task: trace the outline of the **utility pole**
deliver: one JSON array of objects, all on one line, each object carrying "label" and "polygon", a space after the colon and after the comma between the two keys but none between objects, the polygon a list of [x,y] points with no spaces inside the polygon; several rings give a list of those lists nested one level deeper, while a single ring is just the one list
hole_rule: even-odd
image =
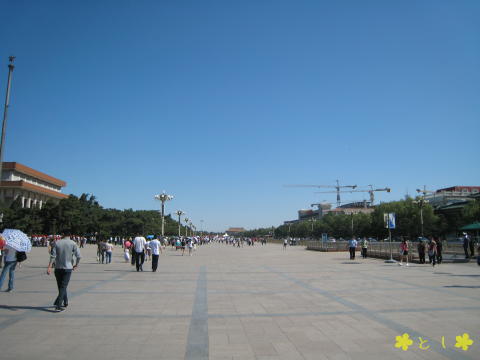
[{"label": "utility pole", "polygon": [[7,119],[9,104],[11,85],[11,81],[12,75],[14,68],[13,61],[14,63],[15,56],[9,56],[9,64],[8,66],[9,70],[7,84],[6,96],[5,100],[3,120],[2,127],[2,133],[0,143],[0,182],[2,178],[3,162],[3,156],[4,150],[3,152],[5,142],[6,130]]}]

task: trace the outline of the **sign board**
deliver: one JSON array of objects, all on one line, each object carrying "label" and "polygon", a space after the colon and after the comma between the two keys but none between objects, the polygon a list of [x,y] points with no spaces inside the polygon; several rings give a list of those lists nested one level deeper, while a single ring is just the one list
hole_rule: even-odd
[{"label": "sign board", "polygon": [[322,240],[323,242],[327,242],[328,240],[328,234],[326,233],[322,233]]},{"label": "sign board", "polygon": [[384,221],[385,227],[391,229],[395,229],[396,225],[395,213],[384,213]]}]

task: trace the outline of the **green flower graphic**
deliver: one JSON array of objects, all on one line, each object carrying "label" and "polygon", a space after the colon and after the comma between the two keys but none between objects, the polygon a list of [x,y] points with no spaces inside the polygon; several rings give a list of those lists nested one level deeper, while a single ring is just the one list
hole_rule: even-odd
[{"label": "green flower graphic", "polygon": [[396,336],[396,342],[395,347],[398,348],[402,348],[403,351],[407,351],[409,346],[410,346],[413,344],[413,340],[410,339],[408,333],[405,333],[401,336]]},{"label": "green flower graphic", "polygon": [[456,336],[456,342],[455,347],[458,348],[462,348],[462,350],[467,351],[470,345],[471,346],[472,345],[474,341],[471,339],[470,338],[468,333],[465,333],[461,336]]}]

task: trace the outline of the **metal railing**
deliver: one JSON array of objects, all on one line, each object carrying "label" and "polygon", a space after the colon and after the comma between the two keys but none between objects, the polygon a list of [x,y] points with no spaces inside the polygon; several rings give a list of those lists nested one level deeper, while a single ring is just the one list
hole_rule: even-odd
[{"label": "metal railing", "polygon": [[[348,251],[348,242],[346,241],[333,242],[309,241],[307,244],[307,250],[321,251],[325,252]],[[390,258],[390,242],[370,242],[368,245],[368,257],[385,258]],[[465,259],[463,244],[457,243],[449,243],[445,241],[441,243],[443,244],[442,251],[443,257],[454,259]],[[411,261],[418,260],[419,256],[418,255],[417,242],[409,242],[409,258]],[[396,259],[400,259],[400,242],[391,242],[393,258]],[[357,246],[357,250],[361,251],[361,245]],[[475,244],[475,254],[477,251],[477,244]],[[428,251],[426,248],[426,254]]]}]

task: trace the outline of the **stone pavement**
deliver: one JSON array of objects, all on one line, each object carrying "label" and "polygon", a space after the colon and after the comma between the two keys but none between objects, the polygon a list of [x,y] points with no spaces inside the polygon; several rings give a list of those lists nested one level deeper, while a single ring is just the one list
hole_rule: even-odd
[{"label": "stone pavement", "polygon": [[[169,249],[161,256],[157,274],[149,271],[150,262],[145,264],[145,272],[136,273],[131,265],[123,262],[121,249],[116,247],[112,265],[96,264],[94,245],[83,249],[83,259],[70,284],[70,306],[64,313],[53,313],[51,305],[56,295],[56,284],[53,276],[46,276],[47,248],[34,248],[27,261],[16,273],[15,292],[0,294],[0,356],[1,360],[14,359],[234,359],[474,359],[480,359],[480,268],[475,264],[444,264],[436,267],[414,264],[408,268],[384,263],[375,259],[349,261],[347,253],[323,253],[306,251],[303,247],[290,247],[284,252],[279,244],[239,248],[219,244],[199,247],[193,257],[180,256],[180,252]],[[466,352],[455,347],[456,337],[467,332],[474,342]],[[413,342],[406,352],[395,347],[396,337],[408,333]],[[426,351],[419,348],[419,338],[426,342],[421,345]]]}]

